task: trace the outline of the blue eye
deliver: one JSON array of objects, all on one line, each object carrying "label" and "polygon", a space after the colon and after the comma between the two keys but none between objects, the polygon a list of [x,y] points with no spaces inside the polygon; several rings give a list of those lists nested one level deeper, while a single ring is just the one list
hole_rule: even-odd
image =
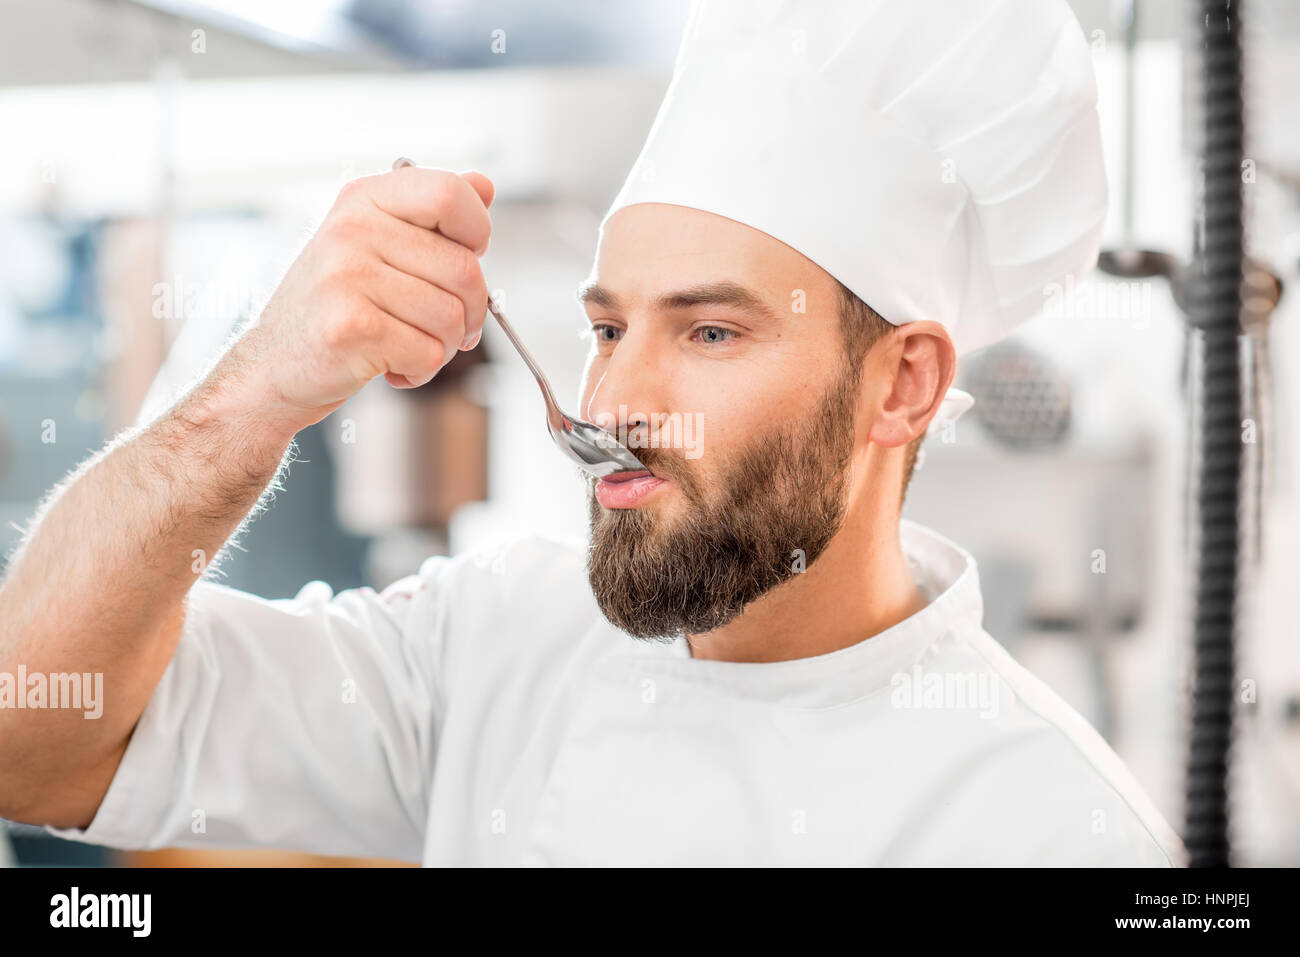
[{"label": "blue eye", "polygon": [[703,326],[694,331],[701,336],[701,341],[710,344],[723,342],[738,334],[734,331],[720,327],[710,326]]},{"label": "blue eye", "polygon": [[591,327],[594,336],[597,343],[615,342],[621,332],[616,326],[605,324],[595,324]]}]

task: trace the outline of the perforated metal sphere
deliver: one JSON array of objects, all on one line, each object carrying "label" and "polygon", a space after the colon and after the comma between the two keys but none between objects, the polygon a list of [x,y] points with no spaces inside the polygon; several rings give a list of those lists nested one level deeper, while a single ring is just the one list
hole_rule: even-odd
[{"label": "perforated metal sphere", "polygon": [[990,348],[971,361],[967,369],[964,388],[974,396],[973,414],[995,440],[1021,450],[1053,447],[1061,444],[1068,434],[1071,421],[1071,390],[1068,382],[1045,356],[1018,343],[1006,342]]}]

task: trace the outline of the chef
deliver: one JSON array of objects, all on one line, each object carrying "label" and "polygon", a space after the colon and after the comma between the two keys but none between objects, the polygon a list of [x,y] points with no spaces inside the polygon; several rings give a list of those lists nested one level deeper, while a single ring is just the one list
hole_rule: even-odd
[{"label": "chef", "polygon": [[[1102,737],[984,631],[977,565],[959,545],[898,515],[921,442],[970,404],[952,385],[958,355],[996,341],[1042,306],[1045,287],[1094,265],[1107,203],[1090,50],[1064,0],[901,3],[703,0],[693,6],[670,86],[638,160],[603,220],[595,265],[579,293],[592,332],[580,414],[625,438],[646,466],[592,484],[588,542],[525,537],[501,548],[436,558],[381,592],[307,584],[294,599],[265,600],[199,576],[190,555],[219,548],[273,477],[289,438],[379,373],[397,387],[421,384],[480,334],[486,295],[473,257],[486,250],[492,185],[483,175],[406,168],[351,184],[257,322],[171,411],[108,447],[43,506],[0,596],[4,661],[108,672],[110,706],[97,726],[21,711],[26,745],[0,747],[0,812],[69,838],[123,848],[259,846],[454,865],[1182,865],[1183,846]],[[689,456],[668,426],[683,414],[702,426]]]}]

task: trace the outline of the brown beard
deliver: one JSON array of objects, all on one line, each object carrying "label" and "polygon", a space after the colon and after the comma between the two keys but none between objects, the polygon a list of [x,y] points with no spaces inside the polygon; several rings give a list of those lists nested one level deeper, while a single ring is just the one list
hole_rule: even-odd
[{"label": "brown beard", "polygon": [[615,626],[638,638],[673,640],[685,634],[702,635],[732,622],[749,604],[808,567],[821,555],[841,526],[845,515],[847,472],[853,445],[853,401],[858,381],[848,373],[831,387],[809,420],[754,439],[719,479],[700,480],[680,454],[661,448],[632,449],[649,469],[676,482],[687,503],[686,515],[662,521],[649,509],[603,509],[595,499],[593,479],[588,490],[591,536],[587,565],[589,581],[602,612]]}]

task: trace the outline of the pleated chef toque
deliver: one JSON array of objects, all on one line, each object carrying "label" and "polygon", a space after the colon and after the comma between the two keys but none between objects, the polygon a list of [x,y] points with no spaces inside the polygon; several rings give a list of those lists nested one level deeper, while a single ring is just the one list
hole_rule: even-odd
[{"label": "pleated chef toque", "polygon": [[[675,62],[674,75],[641,153],[600,225],[625,206],[648,202],[676,204],[718,214],[767,233],[814,261],[894,325],[929,318],[946,326],[960,355],[995,342],[1042,308],[1048,286],[1095,265],[1108,200],[1090,47],[1065,0],[695,0]],[[970,397],[954,388],[930,429],[952,420],[970,406]]]}]

